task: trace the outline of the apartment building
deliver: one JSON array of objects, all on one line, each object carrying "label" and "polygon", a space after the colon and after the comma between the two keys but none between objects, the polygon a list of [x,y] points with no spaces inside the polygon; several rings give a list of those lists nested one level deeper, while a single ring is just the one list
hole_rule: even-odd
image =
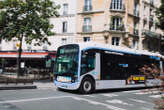
[{"label": "apartment building", "polygon": [[[56,5],[60,5],[60,9],[58,11],[60,15],[58,18],[54,17],[50,19],[51,23],[54,25],[54,29],[51,31],[55,32],[55,35],[48,38],[52,45],[44,44],[41,46],[35,46],[33,45],[35,41],[30,45],[25,43],[24,39],[23,41],[22,48],[24,51],[37,50],[38,51],[47,50],[52,51],[57,50],[58,47],[62,45],[70,43],[74,43],[75,42],[76,26],[76,12],[77,0],[54,0],[54,1]],[[19,41],[15,40],[8,42],[4,40],[2,40],[0,46],[0,50],[3,51],[17,51],[18,49],[17,43],[18,45],[19,43]]]},{"label": "apartment building", "polygon": [[[154,12],[156,7],[160,7],[160,0],[53,0],[58,5],[60,5],[59,14],[60,12],[60,17],[56,18],[56,17],[50,19],[54,26],[53,31],[57,34],[48,38],[52,45],[45,44],[41,46],[28,45],[24,42],[22,46],[23,50],[47,50],[52,51],[57,50],[58,47],[65,44],[77,42],[81,42],[94,41],[100,43],[106,43],[112,45],[121,46],[141,50],[146,50],[156,52],[160,51],[160,46],[162,31],[156,27],[155,23],[157,19]],[[11,42],[7,42],[2,40],[0,47],[1,50],[16,50],[19,48],[15,46],[20,42],[14,40]]]},{"label": "apartment building", "polygon": [[54,0],[54,2],[58,5],[60,5],[59,14],[60,12],[60,17],[56,18],[52,18],[51,20],[54,25],[54,30],[52,30],[56,33],[54,37],[53,35],[50,39],[52,45],[50,46],[49,46],[48,50],[56,50],[57,48],[58,47],[62,45],[71,43],[75,43],[76,29],[76,14],[77,4],[77,0]]},{"label": "apartment building", "polygon": [[155,13],[154,12],[156,7],[160,6],[160,0],[78,0],[77,19],[77,41],[79,42],[94,41],[101,43],[105,43],[113,45],[127,47],[135,49],[152,51],[157,52],[159,51],[160,47],[160,43],[162,31],[156,27],[155,23],[156,19]]}]

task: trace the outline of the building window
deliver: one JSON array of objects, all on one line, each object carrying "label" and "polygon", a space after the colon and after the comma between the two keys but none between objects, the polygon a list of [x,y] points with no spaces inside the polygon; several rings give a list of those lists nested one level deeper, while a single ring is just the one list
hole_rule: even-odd
[{"label": "building window", "polygon": [[133,40],[133,43],[132,48],[135,49],[137,48],[137,41],[135,40]]},{"label": "building window", "polygon": [[47,45],[43,45],[42,49],[43,47],[43,50],[48,50]]},{"label": "building window", "polygon": [[83,41],[86,42],[90,41],[90,37],[85,37],[84,36]]},{"label": "building window", "polygon": [[68,13],[68,4],[63,4],[63,15],[67,15]]},{"label": "building window", "polygon": [[114,45],[119,46],[120,44],[120,37],[112,37],[112,45]]},{"label": "building window", "polygon": [[65,38],[63,38],[61,39],[62,43],[60,44],[64,45],[67,44],[67,39]]},{"label": "building window", "polygon": [[91,18],[84,18],[84,25],[88,25],[87,26],[91,24]]},{"label": "building window", "polygon": [[84,12],[85,11],[91,11],[92,9],[92,1],[90,0],[85,0]]},{"label": "building window", "polygon": [[92,32],[91,19],[92,18],[87,17],[89,18],[84,18],[83,33],[84,32]]},{"label": "building window", "polygon": [[123,25],[121,24],[122,22],[122,18],[118,17],[114,17],[112,18],[111,27],[110,25],[111,30],[122,30],[123,29]]},{"label": "building window", "polygon": [[64,32],[62,33],[66,33],[67,31],[67,22],[65,20],[62,25],[63,25],[62,31]]},{"label": "building window", "polygon": [[123,9],[122,0],[112,0],[111,10],[112,9]]},{"label": "building window", "polygon": [[150,4],[153,5],[154,4],[154,0],[150,0]]},{"label": "building window", "polygon": [[152,31],[153,25],[150,21],[149,24],[149,31]]},{"label": "building window", "polygon": [[135,1],[134,8],[134,14],[135,16],[139,16],[138,5],[137,1],[136,3]]},{"label": "building window", "polygon": [[27,48],[28,51],[31,51],[32,49],[31,45],[28,45]]}]

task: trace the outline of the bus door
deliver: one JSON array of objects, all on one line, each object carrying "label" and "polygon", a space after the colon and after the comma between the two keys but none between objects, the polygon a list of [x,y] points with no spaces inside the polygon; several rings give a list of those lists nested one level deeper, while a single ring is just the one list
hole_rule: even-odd
[{"label": "bus door", "polygon": [[81,65],[81,70],[80,75],[88,74],[92,74],[92,77],[93,75],[95,79],[100,79],[100,53],[98,53],[94,50],[87,50],[82,52]]}]

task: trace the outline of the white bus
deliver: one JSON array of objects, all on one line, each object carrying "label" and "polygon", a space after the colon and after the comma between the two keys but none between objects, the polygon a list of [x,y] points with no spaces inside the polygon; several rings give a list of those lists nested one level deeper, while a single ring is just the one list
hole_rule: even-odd
[{"label": "white bus", "polygon": [[138,70],[146,64],[149,65],[153,63],[154,64],[162,68],[162,62],[159,54],[152,53],[148,52],[142,52],[135,50],[119,47],[117,47],[109,45],[92,43],[80,43],[78,44],[70,44],[62,46],[58,48],[55,62],[54,73],[55,79],[54,77],[54,82],[57,87],[63,89],[74,90],[78,90],[82,93],[86,94],[91,93],[95,90],[99,89],[122,88],[126,88],[143,87],[146,85],[145,84],[149,86],[153,86],[152,82],[153,84],[154,79],[145,78],[144,74]]}]

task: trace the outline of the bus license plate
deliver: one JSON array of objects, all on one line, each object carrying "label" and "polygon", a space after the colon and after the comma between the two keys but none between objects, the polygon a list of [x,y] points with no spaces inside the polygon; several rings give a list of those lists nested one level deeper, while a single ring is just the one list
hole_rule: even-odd
[{"label": "bus license plate", "polygon": [[57,81],[62,82],[71,82],[71,77],[58,76],[57,79]]}]

